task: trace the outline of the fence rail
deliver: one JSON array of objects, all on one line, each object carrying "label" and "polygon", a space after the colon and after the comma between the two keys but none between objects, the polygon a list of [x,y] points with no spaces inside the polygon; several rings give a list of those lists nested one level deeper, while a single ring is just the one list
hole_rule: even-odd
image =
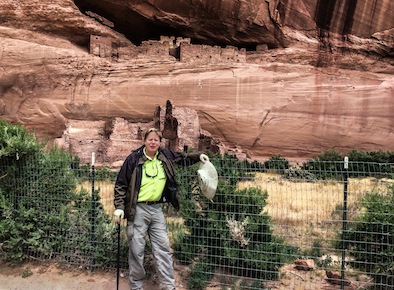
[{"label": "fence rail", "polygon": [[[190,266],[189,289],[202,289],[213,281],[232,289],[300,289],[292,282],[277,284],[279,280],[286,280],[285,268],[303,278],[303,269],[315,274],[315,278],[301,279],[302,289],[323,289],[321,285],[337,284],[342,289],[350,282],[354,289],[393,289],[394,261],[394,164],[384,164],[348,161],[332,162],[315,161],[303,164],[290,165],[281,161],[273,161],[264,164],[223,158],[212,158],[212,162],[219,172],[219,188],[212,201],[208,201],[199,191],[195,166],[177,169],[181,193],[181,211],[177,213],[165,206],[170,236],[176,262]],[[92,269],[101,268],[115,268],[117,260],[117,226],[113,219],[113,185],[117,172],[104,168],[97,169],[94,165],[81,166],[76,164],[28,162],[9,160],[0,165],[0,195],[1,225],[0,256],[7,260],[39,259],[55,259],[64,263],[77,265]],[[127,270],[127,241],[122,223],[120,266]],[[147,271],[154,271],[153,266],[146,262]],[[147,246],[146,257],[151,254]],[[339,275],[336,280],[329,275]]]}]

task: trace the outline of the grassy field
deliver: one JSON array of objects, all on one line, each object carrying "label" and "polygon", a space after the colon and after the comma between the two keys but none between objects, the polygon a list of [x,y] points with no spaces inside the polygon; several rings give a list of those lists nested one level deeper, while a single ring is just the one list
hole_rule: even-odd
[{"label": "grassy field", "polygon": [[[274,223],[274,233],[283,237],[289,242],[302,248],[309,248],[318,243],[321,247],[331,247],[331,242],[338,238],[337,233],[342,229],[344,202],[344,182],[336,181],[318,181],[314,182],[298,181],[292,181],[284,179],[278,174],[262,173],[257,173],[252,181],[246,181],[239,184],[240,188],[251,187],[258,187],[268,192],[268,196],[267,205],[264,210],[267,211],[272,218]],[[390,180],[377,180],[373,178],[354,179],[350,178],[348,181],[347,194],[347,220],[352,220],[356,218],[361,211],[360,201],[365,194],[369,192],[378,192],[383,194],[387,193],[388,187],[386,186],[394,181]]]},{"label": "grassy field", "polygon": [[[98,191],[99,196],[102,203],[105,211],[111,218],[115,209],[113,203],[114,193],[114,182],[113,182],[106,180],[102,181],[98,180],[95,180],[95,190]],[[91,181],[83,181],[76,190],[81,190],[79,189],[83,188],[89,192],[91,192],[92,188]]]},{"label": "grassy field", "polygon": [[[274,233],[286,239],[286,241],[302,248],[310,248],[317,245],[323,248],[332,248],[331,242],[338,238],[338,232],[342,229],[344,197],[344,182],[320,181],[313,182],[284,180],[281,175],[270,173],[257,173],[253,180],[240,182],[238,187],[242,188],[249,187],[258,187],[268,192],[267,206],[263,209],[272,217],[274,228]],[[378,192],[384,194],[388,191],[387,184],[393,184],[393,180],[379,180],[371,178],[355,179],[350,178],[348,182],[347,201],[347,219],[352,220],[361,212],[360,199],[368,192]],[[95,188],[98,192],[106,212],[111,218],[114,210],[113,201],[113,183],[106,181],[95,181]],[[168,218],[170,229],[174,227],[179,230],[181,219]],[[91,192],[91,186],[90,182],[85,182],[80,185]]]}]

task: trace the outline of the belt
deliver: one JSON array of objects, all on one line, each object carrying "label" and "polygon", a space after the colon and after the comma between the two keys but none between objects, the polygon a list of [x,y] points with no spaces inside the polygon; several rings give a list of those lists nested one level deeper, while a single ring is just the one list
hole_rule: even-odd
[{"label": "belt", "polygon": [[137,203],[152,205],[162,203],[162,201],[141,201],[143,202],[139,202]]}]

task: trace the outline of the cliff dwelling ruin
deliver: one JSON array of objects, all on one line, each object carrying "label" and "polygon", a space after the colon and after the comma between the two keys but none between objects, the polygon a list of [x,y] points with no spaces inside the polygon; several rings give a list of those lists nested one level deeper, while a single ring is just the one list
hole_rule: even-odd
[{"label": "cliff dwelling ruin", "polygon": [[[91,35],[90,38],[89,50],[90,54],[104,58],[113,58],[117,60],[128,60],[144,56],[154,59],[163,60],[176,60],[187,63],[196,63],[200,64],[207,63],[232,63],[237,62],[242,63],[246,62],[246,49],[241,49],[231,46],[222,47],[196,44],[191,44],[190,38],[161,36],[159,41],[155,40],[143,41],[140,46],[131,45],[126,47],[119,46],[113,38],[109,37],[95,35]],[[258,50],[262,50],[260,45]]]}]

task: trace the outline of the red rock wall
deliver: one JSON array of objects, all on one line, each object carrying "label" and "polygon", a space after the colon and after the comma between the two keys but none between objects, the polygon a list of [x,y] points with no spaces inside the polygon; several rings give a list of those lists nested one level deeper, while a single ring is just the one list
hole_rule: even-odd
[{"label": "red rock wall", "polygon": [[[180,147],[190,143],[197,147],[195,134],[200,130],[203,139],[198,146],[209,144],[204,136],[211,136],[232,151],[252,159],[261,159],[277,154],[290,158],[308,158],[327,149],[335,148],[344,152],[352,149],[369,150],[394,150],[393,59],[393,0],[359,1],[332,1],[335,5],[328,7],[326,1],[301,0],[251,1],[202,1],[196,6],[190,1],[116,1],[89,1],[89,9],[104,10],[109,21],[97,21],[98,17],[91,17],[94,13],[81,12],[75,4],[84,1],[58,0],[20,1],[0,0],[1,19],[0,28],[0,118],[23,125],[47,139],[61,138],[68,126],[88,133],[64,143],[77,152],[97,150],[103,160],[116,160],[136,144],[126,140],[111,139],[108,128],[117,117],[128,124],[113,126],[114,136],[152,124],[164,124],[161,113],[153,113],[169,99],[182,115],[193,116],[191,120],[180,118],[176,109],[171,116],[176,118],[177,126],[184,126],[184,131],[178,131],[172,145]],[[190,62],[181,62],[169,54],[163,61],[163,56],[178,44],[178,38],[134,45],[123,35],[113,29],[119,25],[112,17],[118,17],[134,34],[147,35],[151,32],[161,33],[166,25],[173,32],[180,28],[183,38],[190,35],[191,50],[182,57],[189,57]],[[102,58],[89,54],[89,35],[113,38],[119,58]],[[246,45],[249,50],[220,48],[220,60],[215,44],[237,46]],[[202,59],[214,61],[197,63],[194,53],[199,53]],[[205,44],[200,46],[192,42],[196,39]],[[253,51],[254,46],[265,48]]]}]

